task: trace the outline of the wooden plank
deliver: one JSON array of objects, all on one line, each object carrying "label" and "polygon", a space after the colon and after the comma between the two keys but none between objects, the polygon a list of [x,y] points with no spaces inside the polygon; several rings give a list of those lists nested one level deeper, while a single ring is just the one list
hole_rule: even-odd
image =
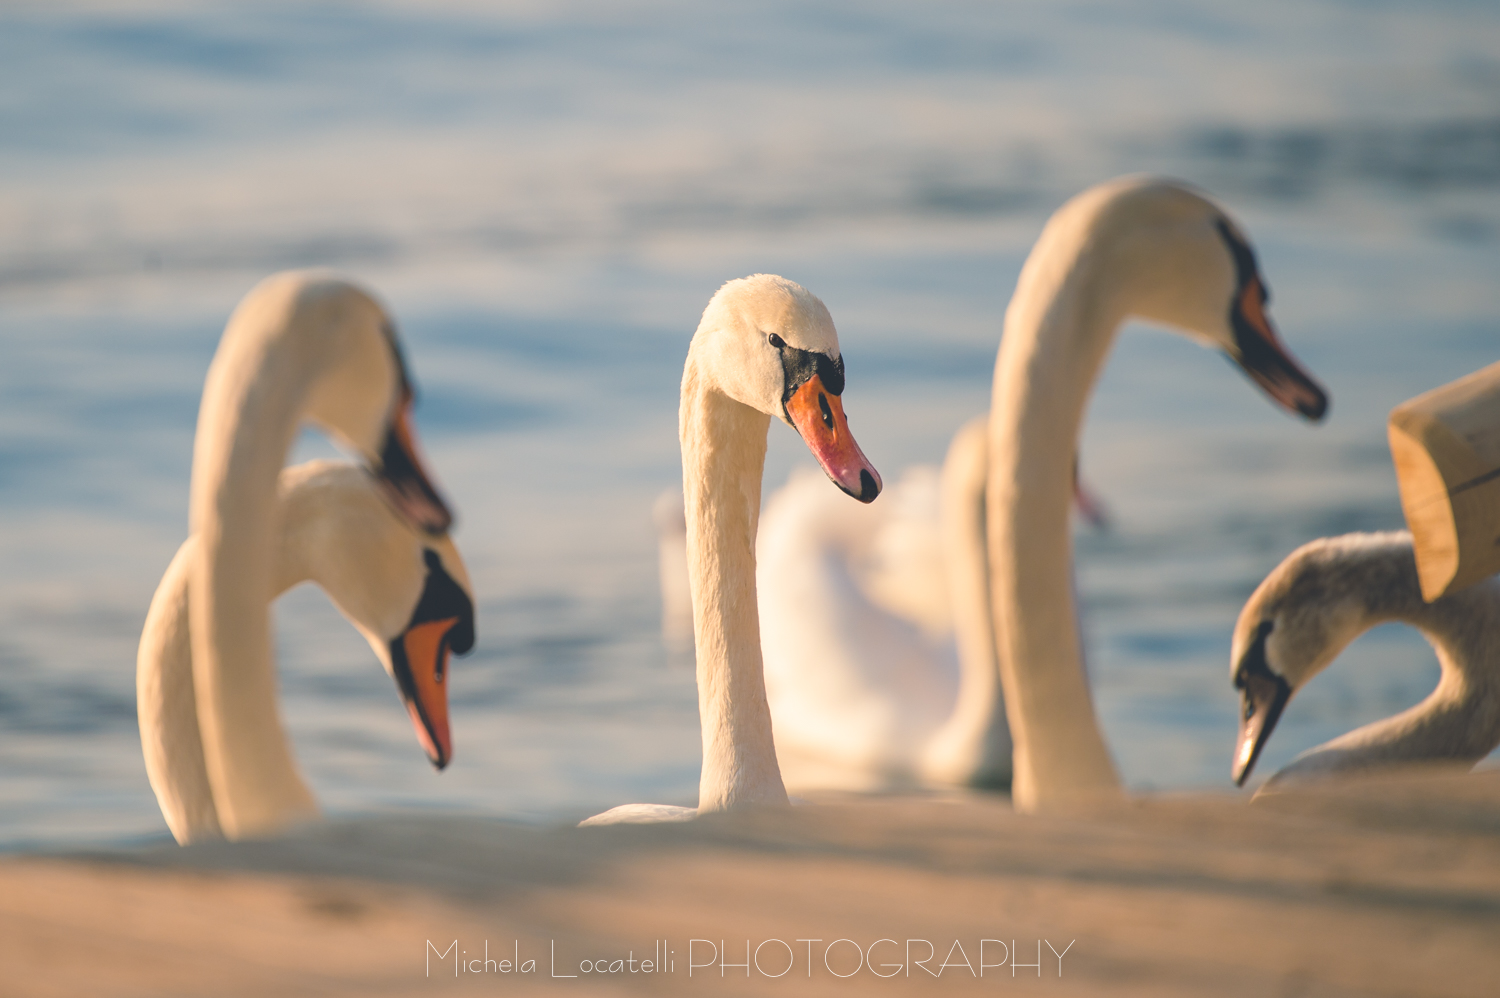
[{"label": "wooden plank", "polygon": [[1409,400],[1393,410],[1389,419],[1388,434],[1405,516],[1413,537],[1422,595],[1429,602],[1500,572],[1500,362]]}]

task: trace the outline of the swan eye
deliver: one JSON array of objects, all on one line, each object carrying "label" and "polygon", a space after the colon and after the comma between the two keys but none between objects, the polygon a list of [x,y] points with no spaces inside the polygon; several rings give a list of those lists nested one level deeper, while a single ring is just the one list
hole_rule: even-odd
[{"label": "swan eye", "polygon": [[777,334],[773,333],[768,336],[768,341],[771,346],[779,350],[785,347],[785,341]]}]

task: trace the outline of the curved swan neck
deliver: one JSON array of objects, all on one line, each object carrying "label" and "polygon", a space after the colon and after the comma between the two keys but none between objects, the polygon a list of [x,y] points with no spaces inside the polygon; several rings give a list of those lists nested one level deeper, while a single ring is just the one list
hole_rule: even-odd
[{"label": "curved swan neck", "polygon": [[1012,745],[1006,717],[992,616],[986,530],[986,483],[988,468],[988,417],[981,417],[964,426],[955,436],[943,466],[940,485],[940,532],[960,669],[959,686],[954,713],[937,732],[925,754],[924,769],[927,777],[947,783],[986,787],[1004,787],[1010,784]]},{"label": "curved swan neck", "polygon": [[[179,549],[158,586],[145,621],[137,659],[137,713],[147,775],[169,829],[180,844],[221,838],[223,834],[206,765],[195,694],[189,613],[189,577],[197,556],[197,537],[190,537]],[[274,596],[313,576],[300,551],[282,544]]]},{"label": "curved swan neck", "polygon": [[[1324,623],[1319,638],[1300,637],[1296,621],[1278,624],[1276,630],[1291,629],[1293,645],[1303,645],[1302,654],[1292,657],[1307,664],[1286,666],[1288,680],[1298,689],[1326,667],[1359,636],[1382,623],[1400,622],[1418,629],[1435,648],[1443,669],[1467,686],[1500,684],[1489,662],[1500,649],[1500,581],[1487,580],[1429,604],[1422,599],[1410,534],[1404,531],[1378,534],[1355,534],[1315,541],[1288,558],[1282,576],[1269,602],[1281,613]],[[1309,553],[1316,561],[1297,559]],[[1273,630],[1272,641],[1281,636]]]},{"label": "curved swan neck", "polygon": [[682,384],[680,423],[689,575],[692,596],[703,756],[699,811],[715,811],[749,803],[785,803],[787,799],[777,762],[764,684],[755,583],[755,544],[769,416],[725,396],[706,382],[691,351]]},{"label": "curved swan neck", "polygon": [[300,817],[316,814],[314,799],[296,769],[281,725],[272,656],[268,604],[273,594],[277,478],[317,380],[334,369],[348,343],[350,323],[334,294],[312,292],[296,280],[272,279],[253,291],[232,316],[206,379],[195,441],[189,519],[198,545],[189,581],[193,678],[205,761],[221,825],[230,838],[272,831]]},{"label": "curved swan neck", "polygon": [[1035,810],[1071,798],[1119,792],[1119,779],[1101,735],[1084,671],[1072,590],[1070,502],[1077,439],[1089,394],[1126,310],[1117,291],[1123,284],[1110,260],[1100,216],[1086,204],[1058,212],[1025,264],[1007,315],[995,373],[990,430],[988,521],[994,612],[1011,734],[1015,741],[1013,796],[1019,810]]},{"label": "curved swan neck", "polygon": [[169,828],[179,843],[221,838],[221,830],[206,769],[197,717],[190,642],[188,578],[198,545],[191,536],[179,548],[154,594],[143,628],[137,661],[137,714],[147,775]]},{"label": "curved swan neck", "polygon": [[[1500,581],[1492,578],[1430,605],[1425,604],[1406,620],[1419,629],[1434,647],[1443,674],[1439,686],[1428,699],[1436,704],[1448,699],[1448,712],[1454,716],[1443,735],[1446,745],[1477,761],[1492,750],[1500,740]],[[1413,578],[1413,592],[1418,592],[1418,582]]]}]

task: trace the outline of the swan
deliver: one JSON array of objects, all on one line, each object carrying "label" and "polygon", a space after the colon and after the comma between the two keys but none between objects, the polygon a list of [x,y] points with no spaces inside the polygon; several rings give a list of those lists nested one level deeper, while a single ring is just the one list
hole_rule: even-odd
[{"label": "swan", "polygon": [[[358,455],[374,474],[376,486],[404,521],[430,535],[441,536],[451,525],[451,515],[420,464],[410,419],[414,394],[391,323],[374,299],[356,286],[315,270],[269,276],[247,294],[230,318],[207,375],[195,437],[189,508],[192,545],[186,565],[193,687],[205,767],[221,829],[229,839],[272,832],[297,818],[315,814],[315,805],[292,760],[279,724],[268,618],[268,595],[273,591],[277,480],[299,424],[310,420]],[[429,726],[426,735],[446,758],[440,734]],[[425,704],[421,713],[431,720],[437,705]],[[440,686],[424,693],[420,696],[443,697]]]},{"label": "swan", "polygon": [[1399,621],[1417,628],[1435,649],[1442,672],[1437,687],[1423,702],[1397,715],[1369,724],[1303,753],[1267,781],[1272,784],[1408,763],[1448,760],[1476,763],[1500,745],[1500,578],[1493,577],[1428,604],[1422,600],[1410,534],[1405,531],[1318,539],[1297,549],[1266,577],[1244,606],[1234,632],[1231,661],[1234,686],[1243,692],[1239,737],[1232,770],[1236,784],[1243,786],[1289,699],[1365,631],[1386,621]]},{"label": "swan", "polygon": [[[420,535],[393,512],[366,471],[343,462],[315,461],[285,469],[279,477],[277,521],[279,537],[272,546],[275,562],[271,598],[305,581],[317,582],[364,635],[396,683],[431,760],[442,769],[452,750],[443,688],[449,651],[466,654],[474,642],[474,612],[467,571],[450,538]],[[188,575],[195,556],[197,536],[182,543],[151,601],[138,653],[137,696],[139,725],[148,777],[171,832],[179,843],[218,838],[223,834],[205,764],[194,693]]]},{"label": "swan", "polygon": [[773,415],[794,427],[835,486],[864,504],[876,499],[882,480],[851,436],[842,407],[844,368],[834,324],[825,305],[803,287],[780,276],[759,274],[726,283],[711,299],[690,344],[681,387],[679,428],[684,476],[684,505],[703,754],[698,809],[652,805],[623,805],[584,821],[582,825],[679,819],[748,805],[789,803],[778,766],[764,684],[756,593],[755,542],[769,421]]},{"label": "swan", "polygon": [[1247,239],[1224,211],[1194,189],[1170,180],[1130,176],[1095,186],[1074,197],[1052,216],[1024,265],[1007,314],[996,363],[990,421],[987,520],[994,627],[999,643],[1003,690],[1014,747],[1012,794],[1016,809],[1030,813],[1089,796],[1120,794],[1119,778],[1097,722],[1084,669],[1071,581],[1072,561],[1068,519],[1078,437],[1089,393],[1120,325],[1130,316],[1157,322],[1224,352],[1280,406],[1316,422],[1326,413],[1327,395],[1283,348],[1263,308],[1268,296]]},{"label": "swan", "polygon": [[768,500],[757,543],[759,600],[767,692],[776,727],[779,762],[790,786],[866,791],[928,783],[1004,788],[1010,781],[1011,747],[991,629],[984,529],[987,418],[966,424],[953,438],[940,475],[921,465],[905,472],[877,508],[849,510],[808,474],[798,474]]}]

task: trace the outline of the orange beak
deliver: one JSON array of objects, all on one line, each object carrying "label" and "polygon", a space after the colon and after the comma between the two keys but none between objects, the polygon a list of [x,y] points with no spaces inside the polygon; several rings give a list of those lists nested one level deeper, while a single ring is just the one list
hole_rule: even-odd
[{"label": "orange beak", "polygon": [[813,455],[830,479],[845,493],[865,503],[873,501],[881,491],[882,483],[879,474],[865,457],[849,430],[839,396],[830,394],[819,376],[814,375],[793,393],[786,403],[786,413]]},{"label": "orange beak", "polygon": [[412,396],[406,392],[399,404],[389,426],[376,477],[384,495],[400,515],[414,527],[434,536],[448,532],[454,518],[436,489],[421,459],[411,421]]},{"label": "orange beak", "polygon": [[448,636],[460,619],[455,617],[415,624],[390,643],[393,670],[403,699],[411,716],[418,739],[433,765],[441,771],[452,758],[452,744],[449,724],[447,691],[445,679],[450,651]]}]

